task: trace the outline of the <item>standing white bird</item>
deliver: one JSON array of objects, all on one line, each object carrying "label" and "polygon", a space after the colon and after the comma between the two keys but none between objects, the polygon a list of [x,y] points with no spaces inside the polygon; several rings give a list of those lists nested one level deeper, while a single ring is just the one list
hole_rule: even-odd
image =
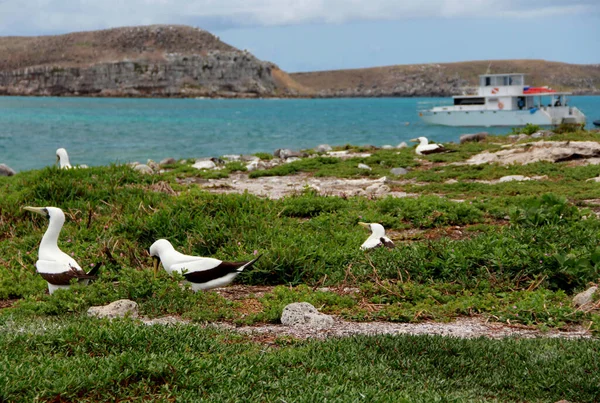
[{"label": "standing white bird", "polygon": [[382,246],[389,248],[394,248],[395,246],[392,240],[385,235],[385,231],[384,227],[380,224],[376,223],[369,223],[359,222],[358,224],[370,230],[371,234],[367,239],[361,246],[359,249],[366,250]]},{"label": "standing white bird", "polygon": [[61,169],[69,169],[73,167],[70,163],[69,158],[67,152],[65,148],[60,148],[56,150],[57,161],[55,162],[59,163]]},{"label": "standing white bird", "polygon": [[418,137],[409,141],[417,142],[421,143],[416,147],[415,153],[419,155],[425,155],[444,152],[450,151],[442,145],[433,143],[431,144],[428,143],[428,139],[425,137]]},{"label": "standing white bird", "polygon": [[36,263],[37,272],[48,282],[49,293],[51,294],[58,289],[64,289],[68,288],[72,279],[76,279],[86,285],[90,279],[96,279],[95,273],[99,268],[101,264],[97,264],[90,272],[84,272],[79,265],[72,257],[60,250],[57,244],[59,234],[65,221],[65,215],[61,209],[54,207],[32,207],[28,206],[23,209],[43,215],[49,219],[49,225],[40,243],[39,250],[38,259]]},{"label": "standing white bird", "polygon": [[[70,169],[74,167],[70,164],[70,161],[67,152],[65,148],[60,148],[56,150],[57,161],[55,162],[59,163],[61,169]],[[81,164],[76,166],[76,168],[88,168],[88,166],[84,164]]]},{"label": "standing white bird", "polygon": [[163,239],[159,239],[151,245],[149,252],[154,261],[154,270],[157,272],[160,261],[166,271],[170,274],[174,272],[180,273],[191,285],[192,291],[207,290],[214,288],[223,287],[231,283],[243,270],[252,266],[261,256],[250,261],[240,262],[227,262],[212,258],[186,255],[176,251],[169,241]]}]

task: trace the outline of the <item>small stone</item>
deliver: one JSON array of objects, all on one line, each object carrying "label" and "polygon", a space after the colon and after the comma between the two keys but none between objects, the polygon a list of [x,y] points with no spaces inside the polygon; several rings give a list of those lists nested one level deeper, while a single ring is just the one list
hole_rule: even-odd
[{"label": "small stone", "polygon": [[521,175],[508,175],[510,176],[506,176],[502,177],[498,180],[500,183],[514,181],[527,181],[531,180],[531,178]]},{"label": "small stone", "polygon": [[361,163],[359,163],[358,166],[359,169],[363,169],[371,171],[372,169],[372,168],[365,164]]},{"label": "small stone", "polygon": [[408,173],[408,170],[404,168],[400,167],[396,168],[392,168],[390,171],[391,174],[396,175],[404,175]]},{"label": "small stone", "polygon": [[240,157],[241,161],[247,162],[258,161],[261,159],[259,157],[252,155],[243,155]]},{"label": "small stone", "polygon": [[299,326],[319,329],[328,328],[334,325],[334,319],[329,315],[321,314],[314,306],[306,302],[301,302],[297,303],[293,303],[286,306],[283,310],[281,318],[281,324],[288,326]]},{"label": "small stone", "polygon": [[240,161],[241,159],[241,155],[223,155],[222,158],[224,160],[232,162],[236,161]]},{"label": "small stone", "polygon": [[394,149],[395,148],[391,145],[384,145],[380,148],[386,150]]},{"label": "small stone", "polygon": [[488,134],[487,132],[477,132],[479,133],[469,134],[465,134],[460,136],[460,143],[462,144],[468,142],[478,142],[487,138]]},{"label": "small stone", "polygon": [[152,168],[145,164],[138,164],[134,166],[133,165],[133,169],[141,173],[146,174],[153,174],[154,170],[153,172]]},{"label": "small stone", "polygon": [[576,295],[573,299],[573,303],[576,307],[580,307],[588,304],[592,302],[593,302],[594,295],[598,288],[597,286],[593,286],[587,290]]},{"label": "small stone", "polygon": [[104,306],[93,306],[89,308],[87,312],[88,316],[92,316],[100,318],[110,318],[108,319],[128,317],[135,318],[138,316],[138,306],[136,302],[126,299],[121,299]]},{"label": "small stone", "polygon": [[454,179],[449,179],[443,183],[448,184],[454,184],[458,183],[458,180]]},{"label": "small stone", "polygon": [[12,176],[16,174],[16,172],[11,168],[4,164],[0,164],[0,176]]},{"label": "small stone", "polygon": [[212,169],[216,168],[216,164],[213,161],[209,160],[200,160],[191,166],[194,168],[199,169]]},{"label": "small stone", "polygon": [[365,190],[366,192],[372,194],[378,195],[382,195],[386,194],[390,192],[390,188],[386,185],[378,183],[368,186]]},{"label": "small stone", "polygon": [[318,146],[317,146],[314,150],[319,153],[325,153],[331,151],[332,151],[332,147],[330,145],[326,144],[322,144]]},{"label": "small stone", "polygon": [[161,167],[165,165],[171,165],[176,163],[177,161],[173,158],[169,157],[160,161],[159,164]]},{"label": "small stone", "polygon": [[397,149],[401,149],[406,148],[408,147],[407,143],[403,141],[404,142],[399,143],[396,147]]},{"label": "small stone", "polygon": [[146,166],[147,165],[154,171],[158,171],[160,168],[159,164],[154,161],[148,158]]}]

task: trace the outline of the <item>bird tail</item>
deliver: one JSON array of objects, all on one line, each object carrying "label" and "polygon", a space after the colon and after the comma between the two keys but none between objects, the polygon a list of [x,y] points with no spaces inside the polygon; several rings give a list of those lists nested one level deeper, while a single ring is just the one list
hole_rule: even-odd
[{"label": "bird tail", "polygon": [[100,263],[96,263],[96,264],[91,270],[86,273],[86,275],[90,276],[94,276],[94,279],[100,268],[103,264],[103,262],[98,262]]},{"label": "bird tail", "polygon": [[262,255],[259,255],[254,259],[241,266],[237,269],[237,272],[242,272],[244,269],[249,268],[254,265],[254,263],[260,259]]}]

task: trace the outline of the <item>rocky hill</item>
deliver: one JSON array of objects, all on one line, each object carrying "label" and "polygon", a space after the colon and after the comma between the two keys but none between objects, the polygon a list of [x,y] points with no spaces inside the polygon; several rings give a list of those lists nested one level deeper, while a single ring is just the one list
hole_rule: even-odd
[{"label": "rocky hill", "polygon": [[129,27],[54,36],[30,37],[0,37],[0,95],[76,95],[99,96],[206,96],[233,97],[288,96],[302,92],[302,86],[295,83],[272,63],[259,60],[247,51],[234,48],[207,31],[187,26],[156,25],[140,27]]},{"label": "rocky hill", "polygon": [[293,80],[315,91],[316,96],[327,97],[374,97],[397,96],[451,96],[473,91],[477,85],[478,75],[483,74],[490,68],[490,73],[500,73],[515,72],[528,74],[527,83],[531,85],[548,85],[558,90],[572,91],[577,94],[600,94],[600,65],[578,65],[540,60],[505,60],[503,61],[478,61],[437,64],[402,65],[359,69],[296,73],[290,75]]},{"label": "rocky hill", "polygon": [[600,65],[575,65],[537,60],[485,61],[439,64],[402,65],[361,69],[288,74],[272,63],[259,60],[250,53],[228,45],[211,33],[195,27],[172,25],[153,25],[140,27],[128,27],[53,36],[29,37],[0,37],[0,95],[50,95],[184,97],[349,97],[416,96],[447,96],[472,91],[476,85],[477,75],[485,72],[491,64],[492,72],[521,72],[529,74],[529,83],[533,85],[548,85],[560,90],[567,90],[582,94],[600,94]]}]

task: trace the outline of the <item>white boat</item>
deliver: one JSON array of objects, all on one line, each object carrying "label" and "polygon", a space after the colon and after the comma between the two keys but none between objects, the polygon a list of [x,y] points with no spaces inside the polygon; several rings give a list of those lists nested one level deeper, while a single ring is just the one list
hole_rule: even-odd
[{"label": "white boat", "polygon": [[[572,94],[567,92],[557,92],[547,87],[531,87],[525,85],[524,74],[518,73],[509,74],[488,74],[480,75],[478,91],[477,95],[468,95],[454,96],[452,104],[440,105],[419,105],[419,115],[423,121],[433,124],[452,126],[524,126],[528,124],[543,126],[554,126],[563,123],[585,124],[586,117],[580,110],[568,104],[567,96]],[[543,101],[548,102],[545,106]]]}]

